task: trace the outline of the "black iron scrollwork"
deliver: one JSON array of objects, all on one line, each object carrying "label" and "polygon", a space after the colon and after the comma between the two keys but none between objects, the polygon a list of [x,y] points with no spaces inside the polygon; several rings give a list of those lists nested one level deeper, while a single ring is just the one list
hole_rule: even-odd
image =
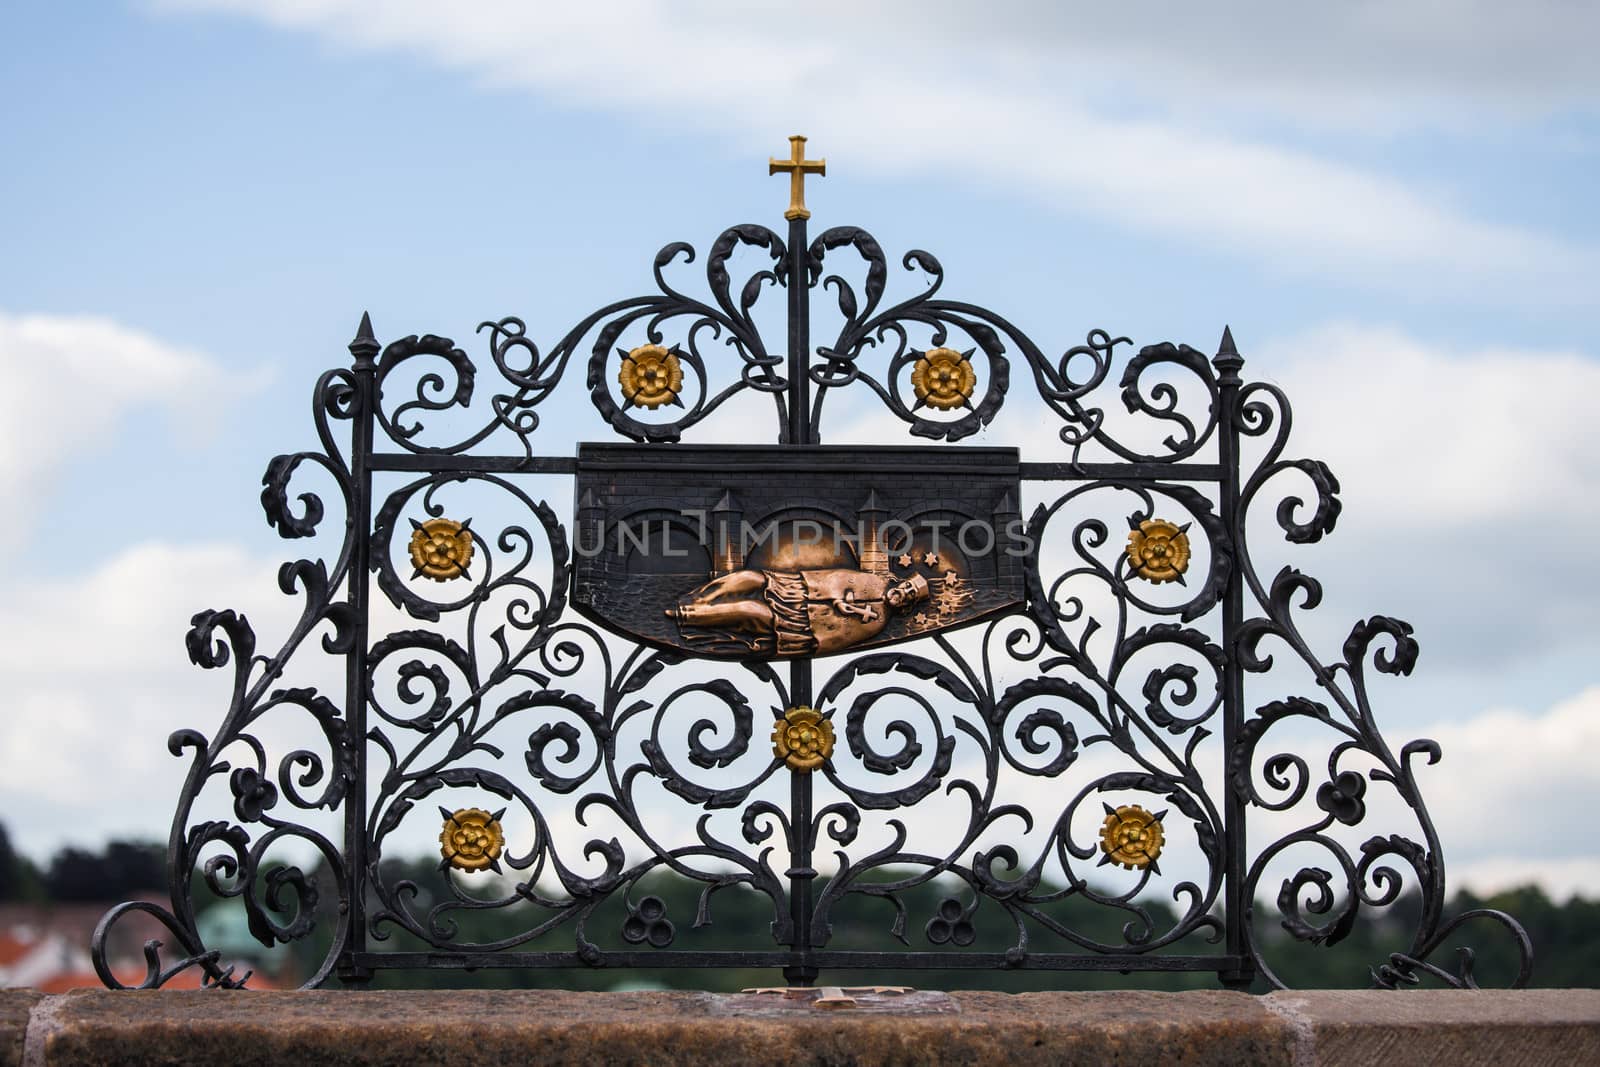
[{"label": "black iron scrollwork", "polygon": [[[154,916],[175,938],[180,958],[165,964],[151,941],[142,988],[197,967],[211,986],[245,984],[198,935],[194,888],[243,904],[251,934],[267,947],[300,940],[331,924],[326,956],[306,984],[391,966],[384,944],[402,930],[439,966],[779,966],[797,982],[828,966],[898,968],[916,953],[978,953],[992,967],[1209,969],[1234,986],[1278,981],[1254,925],[1257,893],[1273,893],[1269,872],[1310,849],[1326,858],[1283,874],[1274,896],[1284,930],[1301,943],[1333,945],[1369,910],[1416,892],[1423,906],[1408,942],[1372,968],[1374,984],[1474,983],[1470,956],[1452,972],[1429,959],[1466,922],[1500,925],[1515,939],[1527,982],[1532,950],[1513,918],[1489,910],[1444,917],[1444,861],[1415,770],[1441,757],[1429,740],[1389,747],[1367,695],[1367,671],[1409,674],[1418,653],[1409,625],[1381,615],[1358,623],[1331,665],[1312,651],[1296,620],[1322,597],[1318,581],[1290,567],[1263,581],[1247,533],[1263,500],[1289,543],[1312,544],[1335,528],[1339,483],[1320,461],[1286,458],[1290,406],[1275,386],[1242,382],[1230,335],[1214,360],[1185,345],[1153,344],[1121,358],[1129,339],[1096,329],[1055,359],[994,311],[943,297],[944,268],[929,252],[909,251],[900,265],[929,279],[915,296],[888,303],[889,260],[868,232],[838,226],[807,242],[803,217],[785,238],[757,224],[725,230],[706,256],[704,299],[667,279],[695,250],[671,243],[653,261],[656,293],[615,302],[583,318],[542,354],[520,318],[482,323],[498,383],[476,428],[458,432],[484,383],[467,352],[442,336],[409,336],[380,349],[364,321],[352,366],[322,375],[312,409],[321,449],[273,458],[262,481],[265,518],[287,540],[326,536],[330,501],[345,516],[336,551],[284,564],[279,585],[302,600],[300,616],[275,655],[258,654],[253,628],[230,610],[196,614],[187,644],[196,665],[233,670],[232,697],[214,736],[179,730],[169,748],[190,761],[170,836],[171,908],[136,901],[111,911],[94,935],[94,962],[109,986],[108,930],[132,911]],[[752,659],[707,669],[685,653],[630,642],[569,610],[574,545],[562,511],[524,477],[571,475],[571,456],[540,448],[540,413],[584,350],[584,388],[606,427],[633,442],[670,443],[746,392],[773,402],[780,443],[817,443],[828,396],[859,384],[920,439],[958,442],[993,424],[1024,369],[1069,459],[1022,464],[1035,504],[1024,522],[1026,608],[899,649],[777,665]],[[770,904],[771,947],[719,953],[682,948],[725,892],[753,892]],[[464,829],[434,886],[392,876],[382,860],[436,834],[440,812]],[[764,744],[798,705],[829,744],[817,773],[791,766]],[[879,912],[898,949],[870,954],[833,948],[837,918],[857,905]],[[1266,673],[1287,648],[1317,691],[1248,706],[1245,676]],[[312,633],[347,672],[343,694],[282,681]],[[1399,798],[1417,827],[1350,843],[1380,790]],[[1268,739],[1289,721],[1331,737],[1325,768]],[[752,312],[769,287],[790,300],[787,345],[770,346]],[[651,881],[667,872],[701,885],[696,915],[672,915]],[[811,290],[830,296],[841,324],[826,344],[808,344]],[[466,918],[489,909],[525,917],[513,935],[475,940]],[[295,716],[315,742],[270,759],[277,721]],[[1084,905],[1118,916],[1117,937],[1089,933],[1073,918]],[[1252,814],[1300,821],[1267,841],[1246,830]],[[910,914],[911,891],[936,883],[945,895],[932,914]],[[1009,933],[1003,946],[979,945],[979,925],[999,916]],[[904,813],[939,805],[932,845]],[[200,796],[223,801],[232,818],[196,818]],[[344,823],[342,844],[312,824],[317,812]],[[1119,417],[1142,423],[1142,444],[1113,431]],[[334,489],[295,492],[313,469]]]}]

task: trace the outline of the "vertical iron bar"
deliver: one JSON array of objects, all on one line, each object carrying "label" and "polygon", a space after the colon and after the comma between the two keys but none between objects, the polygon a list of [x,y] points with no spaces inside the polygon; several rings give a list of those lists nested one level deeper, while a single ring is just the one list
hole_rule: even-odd
[{"label": "vertical iron bar", "polygon": [[1246,962],[1218,974],[1225,987],[1246,990],[1255,980],[1255,968],[1249,960],[1246,934],[1251,902],[1245,898],[1244,880],[1248,861],[1244,799],[1228,777],[1231,758],[1243,727],[1244,706],[1243,681],[1236,642],[1243,622],[1243,583],[1238,554],[1242,542],[1239,512],[1240,482],[1239,431],[1236,419],[1243,358],[1237,353],[1230,329],[1226,327],[1214,364],[1219,372],[1219,456],[1222,472],[1220,507],[1232,557],[1224,603],[1223,623],[1224,673],[1223,785],[1225,832],[1225,942],[1227,954]]},{"label": "vertical iron bar", "polygon": [[[812,864],[813,772],[790,771],[791,790],[790,819],[795,844],[786,874],[790,882],[790,908],[794,931],[792,963],[783,972],[786,983],[792,986],[806,986],[815,983],[819,969],[811,962],[813,909],[815,905],[813,881],[817,874]],[[810,659],[800,659],[791,664],[791,699],[794,706],[812,706],[812,665]]]},{"label": "vertical iron bar", "polygon": [[786,443],[797,445],[816,444],[810,423],[809,337],[809,275],[807,269],[807,224],[804,216],[790,219],[788,239],[788,375],[789,379],[788,402],[789,406]]},{"label": "vertical iron bar", "polygon": [[[809,275],[807,271],[807,225],[805,217],[790,218],[788,238],[788,422],[785,442],[795,447],[816,444],[810,422],[809,341]],[[790,820],[794,842],[787,874],[790,884],[790,912],[794,929],[792,964],[783,971],[786,983],[796,986],[813,984],[819,971],[810,961],[815,870],[813,866],[811,832],[813,796],[813,773],[791,771]],[[790,691],[792,706],[811,706],[813,699],[812,663],[809,658],[793,661],[790,671]]]},{"label": "vertical iron bar", "polygon": [[351,778],[345,800],[345,830],[344,853],[348,883],[348,900],[342,903],[346,908],[347,940],[338,964],[338,976],[347,985],[364,986],[372,979],[372,969],[354,964],[353,953],[365,952],[366,854],[366,683],[368,644],[368,590],[371,514],[371,457],[376,396],[375,359],[380,347],[372,332],[369,314],[364,313],[356,338],[350,344],[356,388],[355,407],[353,412],[351,468],[352,504],[347,520],[352,541],[348,578],[348,595],[354,618],[354,635],[346,666],[346,723],[350,739]]}]

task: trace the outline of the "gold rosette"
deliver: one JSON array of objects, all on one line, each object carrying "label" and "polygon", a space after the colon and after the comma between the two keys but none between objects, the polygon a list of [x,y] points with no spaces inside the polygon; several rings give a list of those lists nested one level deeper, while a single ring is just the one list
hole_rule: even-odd
[{"label": "gold rosette", "polygon": [[653,410],[676,399],[683,385],[683,370],[678,356],[662,345],[647,344],[639,346],[624,354],[618,377],[623,396],[629,403]]},{"label": "gold rosette", "polygon": [[410,557],[418,575],[442,582],[465,575],[473,555],[474,545],[468,524],[441,517],[421,523],[413,522],[414,530],[409,546]]},{"label": "gold rosette", "polygon": [[795,771],[810,771],[819,767],[830,757],[834,747],[834,732],[831,722],[814,709],[807,707],[795,707],[787,710],[783,719],[775,724],[772,736],[775,755]]},{"label": "gold rosette", "polygon": [[1181,580],[1181,576],[1188,568],[1190,557],[1190,545],[1186,534],[1187,524],[1180,526],[1164,519],[1151,518],[1141,522],[1138,528],[1130,532],[1126,551],[1131,567],[1135,574],[1153,583]]},{"label": "gold rosette", "polygon": [[948,410],[961,406],[972,396],[976,383],[976,373],[969,359],[971,351],[964,353],[949,348],[939,347],[924,352],[913,367],[911,378],[914,394],[918,402],[939,410]]},{"label": "gold rosette", "polygon": [[1164,845],[1164,832],[1161,820],[1162,814],[1153,814],[1137,805],[1126,805],[1113,809],[1108,806],[1101,832],[1101,847],[1106,857],[1105,862],[1117,863],[1130,870],[1153,867]]},{"label": "gold rosette", "polygon": [[499,870],[498,859],[504,847],[504,834],[499,818],[503,811],[494,813],[475,808],[462,809],[452,812],[440,807],[445,822],[439,838],[443,860],[450,867],[470,872],[488,869]]}]

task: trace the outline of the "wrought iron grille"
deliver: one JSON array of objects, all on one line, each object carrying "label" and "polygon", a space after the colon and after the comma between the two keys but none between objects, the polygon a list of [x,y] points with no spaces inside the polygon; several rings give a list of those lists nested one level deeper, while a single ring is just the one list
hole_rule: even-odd
[{"label": "wrought iron grille", "polygon": [[[148,943],[146,988],[198,967],[209,985],[239,987],[246,978],[200,935],[194,893],[228,898],[264,946],[322,937],[328,947],[308,986],[390,967],[766,967],[801,985],[832,969],[1004,968],[1209,971],[1234,988],[1276,978],[1263,950],[1262,924],[1278,924],[1308,951],[1341,939],[1360,914],[1417,895],[1417,918],[1372,972],[1374,983],[1474,983],[1469,953],[1449,969],[1429,957],[1469,919],[1499,925],[1515,939],[1525,983],[1532,951],[1518,923],[1498,911],[1444,917],[1445,866],[1414,768],[1441,755],[1426,739],[1391,747],[1369,701],[1369,671],[1409,674],[1419,649],[1408,624],[1382,615],[1357,622],[1331,663],[1302,634],[1300,613],[1318,606],[1320,583],[1293,567],[1258,573],[1254,545],[1271,534],[1305,546],[1334,530],[1339,485],[1325,464],[1289,454],[1290,407],[1277,387],[1249,381],[1227,330],[1214,357],[1168,342],[1125,355],[1128,340],[1098,329],[1054,359],[1005,317],[944,295],[944,267],[920,249],[900,262],[921,291],[889,303],[890,261],[866,230],[836,226],[811,239],[798,195],[784,236],[761,225],[737,225],[716,237],[704,262],[705,299],[678,287],[695,250],[671,243],[654,257],[655,291],[599,308],[541,352],[518,317],[481,324],[498,382],[478,422],[479,366],[450,339],[424,334],[380,345],[364,315],[347,365],[323,373],[313,392],[318,448],[272,459],[261,496],[268,522],[286,539],[333,536],[337,549],[282,566],[282,592],[299,598],[299,617],[276,653],[260,653],[252,626],[229,609],[197,613],[186,643],[196,665],[232,669],[232,698],[216,732],[177,731],[168,746],[189,761],[170,836],[171,907],[136,901],[111,909],[93,936],[95,965],[113,987],[106,934],[129,911],[155,916],[176,942],[170,962]],[[718,410],[773,411],[777,430],[754,480],[873,478],[897,462],[933,475],[983,450],[951,447],[1000,417],[1017,374],[1044,406],[1022,455],[994,460],[1027,496],[1010,507],[1028,550],[1015,561],[1016,603],[964,617],[943,585],[939,610],[966,626],[933,627],[904,648],[786,655],[755,643],[715,660],[607,625],[593,605],[607,578],[581,582],[584,505],[572,485],[609,479],[605,449],[550,448],[540,418],[579,362],[591,403],[633,466],[693,486],[684,436]],[[829,399],[865,390],[922,445],[886,454],[820,443]],[[739,950],[697,950],[692,940],[728,893],[757,894],[769,919]],[[881,952],[831,946],[837,916],[864,906],[892,943]],[[385,858],[439,835],[438,884],[394,878]],[[692,926],[648,890],[663,871],[702,887]],[[291,659],[318,652],[342,663],[342,686],[288,685]],[[475,940],[461,924],[486,910],[524,915],[514,936]],[[770,347],[757,310],[774,290],[787,300],[782,347]],[[1247,693],[1278,659],[1300,686],[1256,704]],[[1120,915],[1119,937],[1090,936],[1066,905]],[[936,881],[949,892],[934,914],[907,915],[905,894]],[[822,293],[839,327],[814,345],[812,297]],[[286,718],[312,734],[272,763]],[[1318,734],[1325,768],[1287,747]],[[1405,825],[1375,828],[1379,790]],[[1144,445],[1112,430],[1115,420],[1156,431]],[[1003,943],[975,944],[979,921],[999,922]],[[1279,916],[1256,915],[1255,899],[1275,893]],[[232,808],[202,819],[201,798]],[[401,931],[421,950],[390,948]],[[888,566],[921,567],[908,551]]]}]

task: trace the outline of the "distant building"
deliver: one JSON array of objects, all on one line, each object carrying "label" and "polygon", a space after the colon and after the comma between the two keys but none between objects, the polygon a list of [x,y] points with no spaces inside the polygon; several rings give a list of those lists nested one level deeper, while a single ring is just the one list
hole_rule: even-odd
[{"label": "distant building", "polygon": [[[74,989],[103,987],[88,951],[94,927],[111,904],[9,904],[0,905],[0,988],[32,988],[50,994]],[[225,966],[233,963],[237,971],[254,970],[247,986],[258,989],[279,989],[299,984],[280,974],[275,977],[261,972],[259,963],[269,959],[267,951],[247,935],[242,940],[226,917],[207,922],[213,913],[237,912],[243,922],[243,908],[213,908],[202,914],[199,922],[203,939],[214,933],[221,935],[216,944],[206,944],[222,951]],[[162,964],[169,965],[182,957],[172,954],[173,937],[162,925],[147,915],[133,913],[120,920],[115,955],[110,962],[114,976],[126,985],[138,985],[147,974],[141,946],[149,938],[163,941]],[[200,988],[204,971],[191,967],[170,980],[164,988]],[[153,894],[146,899],[160,902]]]}]

